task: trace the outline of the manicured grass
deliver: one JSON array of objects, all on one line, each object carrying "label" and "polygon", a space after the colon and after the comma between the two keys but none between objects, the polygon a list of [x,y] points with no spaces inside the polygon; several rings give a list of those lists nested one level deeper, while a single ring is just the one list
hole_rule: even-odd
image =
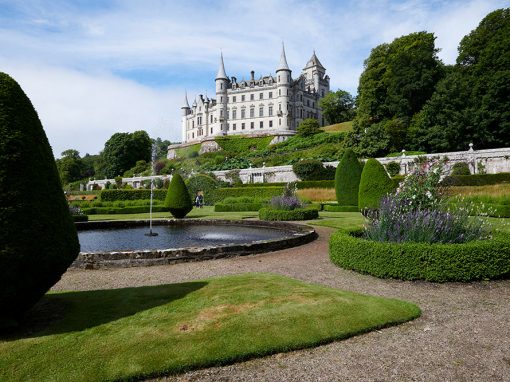
[{"label": "manicured grass", "polygon": [[32,312],[27,329],[9,337],[0,339],[0,381],[85,381],[124,380],[175,373],[190,369],[223,364],[262,355],[313,346],[413,319],[420,315],[420,309],[415,305],[402,301],[358,294],[305,283],[297,280],[271,274],[246,274],[177,284],[109,290],[86,291],[48,294]]},{"label": "manicured grass", "polygon": [[324,226],[333,228],[344,229],[352,229],[361,228],[365,221],[364,217],[358,212],[336,212],[322,211],[319,213],[320,219],[307,222],[308,224],[318,226]]},{"label": "manicured grass", "polygon": [[323,131],[330,132],[347,132],[352,131],[352,126],[353,122],[351,121],[346,121],[348,122],[344,122],[336,124],[325,126],[321,128]]}]

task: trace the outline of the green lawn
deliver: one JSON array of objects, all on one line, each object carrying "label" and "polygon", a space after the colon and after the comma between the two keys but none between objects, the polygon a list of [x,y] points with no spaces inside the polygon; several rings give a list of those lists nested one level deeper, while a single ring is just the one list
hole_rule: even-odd
[{"label": "green lawn", "polygon": [[181,372],[185,370],[228,363],[261,355],[313,346],[413,319],[420,315],[420,309],[415,305],[402,301],[358,294],[305,283],[297,280],[271,274],[246,274],[177,284],[108,290],[85,291],[47,294],[28,318],[29,328],[7,338],[0,338],[0,381],[88,381],[123,380]]},{"label": "green lawn", "polygon": [[344,122],[326,126],[322,127],[321,129],[325,131],[330,133],[341,132],[347,132],[352,131],[353,125],[352,127],[353,122],[351,121],[346,121],[348,122]]}]

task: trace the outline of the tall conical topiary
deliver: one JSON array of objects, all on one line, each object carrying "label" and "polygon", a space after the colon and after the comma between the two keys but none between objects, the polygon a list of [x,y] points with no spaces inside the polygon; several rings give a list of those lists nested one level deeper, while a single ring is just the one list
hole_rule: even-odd
[{"label": "tall conical topiary", "polygon": [[180,174],[174,174],[169,185],[167,193],[165,200],[165,207],[169,209],[170,213],[176,218],[184,218],[192,209],[192,202],[187,188]]},{"label": "tall conical topiary", "polygon": [[9,75],[0,72],[0,325],[19,318],[45,294],[60,278],[79,253],[79,244],[77,235],[60,182],[52,151],[38,116],[28,97],[17,83]]},{"label": "tall conical topiary", "polygon": [[358,197],[359,187],[363,166],[359,161],[355,154],[351,149],[346,149],[337,167],[335,174],[335,188],[337,201],[339,205],[346,206],[358,206]]},{"label": "tall conical topiary", "polygon": [[393,191],[395,187],[393,182],[388,175],[382,164],[375,159],[367,159],[362,172],[359,187],[358,204],[360,211],[378,209],[382,198]]}]

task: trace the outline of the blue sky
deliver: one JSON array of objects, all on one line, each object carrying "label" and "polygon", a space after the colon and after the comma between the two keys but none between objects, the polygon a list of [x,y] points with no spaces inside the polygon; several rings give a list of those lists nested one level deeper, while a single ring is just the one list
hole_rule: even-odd
[{"label": "blue sky", "polygon": [[252,69],[258,76],[273,73],[279,61],[281,42],[285,42],[287,58],[294,75],[298,76],[314,49],[330,76],[333,91],[340,88],[355,94],[363,63],[374,46],[408,33],[425,30],[435,33],[440,58],[449,65],[455,61],[458,45],[462,37],[476,27],[482,18],[492,10],[509,6],[509,0],[476,0],[452,1],[440,0],[322,1],[318,0],[188,1],[120,1],[0,0],[0,70],[9,73],[19,82],[31,99],[42,121],[56,157],[65,149],[74,148],[82,154],[99,152],[108,138],[115,132],[146,130],[151,136],[180,141],[180,108],[185,88],[191,98],[200,93],[214,95],[214,77],[218,68],[219,52],[223,50],[227,75],[248,78]]}]

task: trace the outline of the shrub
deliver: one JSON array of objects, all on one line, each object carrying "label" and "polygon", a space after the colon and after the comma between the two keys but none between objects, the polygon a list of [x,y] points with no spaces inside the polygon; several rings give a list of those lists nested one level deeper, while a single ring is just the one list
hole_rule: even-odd
[{"label": "shrub", "polygon": [[[334,180],[318,180],[316,181],[301,181],[295,182],[297,189],[318,188],[335,188]],[[253,183],[241,184],[237,187],[270,187],[285,186],[286,182],[275,182],[273,183]]]},{"label": "shrub", "polygon": [[204,205],[213,205],[212,200],[209,199],[213,195],[214,190],[218,188],[218,182],[212,177],[208,175],[204,174],[199,174],[187,179],[186,184],[188,188],[189,193],[192,197],[196,196],[199,191],[203,191],[204,201]]},{"label": "shrub", "polygon": [[332,262],[345,269],[350,269],[384,278],[396,278],[404,280],[426,280],[435,282],[458,281],[465,282],[475,280],[492,279],[506,277],[510,274],[510,240],[504,236],[496,236],[490,240],[473,241],[461,244],[446,244],[377,242],[361,238],[362,231],[347,231],[339,230],[331,236],[329,244],[329,251]]},{"label": "shrub", "polygon": [[192,202],[187,188],[180,174],[176,173],[173,176],[170,182],[165,200],[165,206],[175,218],[184,218],[192,209]]},{"label": "shrub", "polygon": [[361,175],[358,198],[358,206],[361,211],[378,209],[382,198],[394,190],[394,184],[387,174],[383,166],[375,159],[371,158],[366,162]]},{"label": "shrub", "polygon": [[313,118],[307,118],[307,119],[302,120],[297,129],[297,135],[301,137],[308,137],[316,134],[320,132],[320,126],[318,120]]},{"label": "shrub", "polygon": [[390,177],[394,177],[398,175],[399,175],[401,166],[400,165],[398,162],[392,161],[393,162],[389,162],[385,167]]},{"label": "shrub", "polygon": [[79,242],[66,199],[63,193],[53,154],[38,116],[29,99],[14,79],[4,73],[0,73],[0,268],[0,320],[7,324],[18,319],[46,293],[60,278],[79,253]]},{"label": "shrub", "polygon": [[274,196],[281,195],[283,191],[283,187],[245,187],[219,188],[215,190],[213,196],[213,200],[215,203],[223,200],[228,197],[237,197],[246,196],[250,197],[268,199]]},{"label": "shrub", "polygon": [[468,163],[464,162],[458,162],[453,165],[451,175],[455,176],[460,175],[471,175],[471,174]]},{"label": "shrub", "polygon": [[442,184],[444,186],[481,186],[498,184],[510,182],[510,173],[500,173],[496,174],[484,174],[466,175],[462,175],[448,176],[443,179]]},{"label": "shrub", "polygon": [[355,154],[351,149],[347,149],[345,152],[336,169],[335,178],[335,185],[336,197],[339,205],[351,205],[358,206],[358,197],[361,174],[364,166],[360,163]]},{"label": "shrub", "polygon": [[292,167],[293,171],[299,179],[304,181],[319,180],[323,180],[326,171],[324,167],[320,161],[316,160],[305,160],[294,163]]},{"label": "shrub", "polygon": [[[107,201],[105,202],[124,200],[122,201],[133,200],[146,200],[150,199],[150,190],[142,189],[133,189],[129,190],[119,189],[117,190],[102,190],[100,196],[101,201]],[[153,200],[164,200],[168,191],[164,189],[162,190],[153,190]]]},{"label": "shrub", "polygon": [[315,208],[302,208],[291,210],[282,210],[270,208],[263,208],[259,210],[259,220],[276,221],[283,221],[306,220],[310,220],[318,218],[318,210]]},{"label": "shrub", "polygon": [[287,211],[301,208],[304,206],[301,202],[297,197],[293,196],[289,196],[283,195],[285,196],[275,196],[270,200],[270,204],[271,208],[279,210],[287,210]]}]

